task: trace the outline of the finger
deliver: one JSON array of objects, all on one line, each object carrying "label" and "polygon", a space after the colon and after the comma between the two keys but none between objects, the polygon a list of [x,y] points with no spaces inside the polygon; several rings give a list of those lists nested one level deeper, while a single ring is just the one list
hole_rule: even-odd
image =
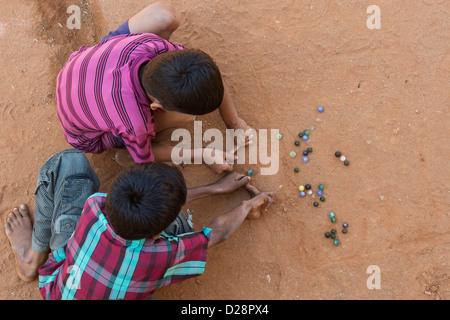
[{"label": "finger", "polygon": [[261,193],[257,188],[249,183],[245,186],[247,190],[251,195],[252,197],[256,197],[255,196]]},{"label": "finger", "polygon": [[241,187],[247,185],[250,181],[250,177],[246,176],[244,176],[244,177],[237,181],[238,182],[238,186]]},{"label": "finger", "polygon": [[273,193],[268,193],[266,194],[267,196],[267,204],[265,208],[265,210],[266,212],[268,208],[272,205],[274,201],[274,197]]},{"label": "finger", "polygon": [[234,175],[234,180],[237,181],[243,179],[246,175],[242,173],[235,172],[231,173]]}]

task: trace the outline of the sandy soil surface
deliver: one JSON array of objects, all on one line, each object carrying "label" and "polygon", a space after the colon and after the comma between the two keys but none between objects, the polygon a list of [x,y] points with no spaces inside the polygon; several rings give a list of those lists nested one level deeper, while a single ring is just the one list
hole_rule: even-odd
[{"label": "sandy soil surface", "polygon": [[[280,129],[284,136],[280,143],[280,171],[274,176],[261,176],[256,165],[235,165],[237,171],[256,170],[253,183],[264,191],[276,191],[277,203],[258,221],[247,221],[225,242],[210,250],[205,275],[157,291],[156,299],[448,299],[450,295],[449,173],[450,29],[450,2],[445,0],[359,0],[225,1],[173,0],[182,17],[182,24],[171,40],[189,47],[201,48],[213,56],[222,70],[240,114],[253,128]],[[69,147],[64,138],[56,115],[54,97],[56,76],[72,51],[83,45],[94,45],[108,32],[146,5],[142,0],[62,0],[16,1],[0,0],[2,11],[0,22],[1,68],[3,75],[0,85],[0,210],[2,222],[13,207],[24,201],[34,208],[34,192],[39,168],[48,157]],[[13,254],[3,227],[0,231],[0,299],[41,299],[37,282],[23,283],[16,274]],[[197,230],[207,224],[217,215],[233,208],[248,196],[243,190],[233,194],[195,201],[188,206],[194,214]],[[102,191],[106,191],[112,180],[121,169],[113,160],[114,152],[87,156],[102,181]],[[182,170],[190,187],[215,181],[218,177],[206,168],[190,165]],[[326,201],[315,209],[312,197],[299,198],[297,186],[325,184]],[[67,6],[77,4],[82,10],[81,30],[66,29]],[[368,30],[366,7],[376,3],[381,9],[381,30]],[[366,269],[375,264],[381,269],[381,290],[368,290]],[[225,128],[217,112],[202,118],[205,128]],[[289,158],[290,150],[302,151],[306,146],[314,147],[309,162],[303,165],[300,156]],[[298,131],[314,126],[309,143],[294,146]],[[335,226],[342,245],[335,247],[323,234]],[[333,156],[338,149],[352,162],[348,168]],[[329,211],[337,212],[338,224],[333,226],[327,216]],[[350,225],[348,235],[339,233],[344,220]],[[322,114],[316,111],[320,104],[326,109]],[[293,172],[294,166],[300,168],[298,175]]]}]

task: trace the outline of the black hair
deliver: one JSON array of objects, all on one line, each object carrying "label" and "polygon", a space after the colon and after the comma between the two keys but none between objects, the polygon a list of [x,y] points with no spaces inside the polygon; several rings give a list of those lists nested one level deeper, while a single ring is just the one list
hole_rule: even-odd
[{"label": "black hair", "polygon": [[203,115],[211,112],[215,110],[221,105],[224,94],[224,87],[220,71],[218,67],[211,57],[203,51],[196,49],[187,49],[183,50],[175,50],[159,55],[150,61],[145,67],[142,79],[142,85],[147,93],[155,98],[168,110],[194,115]]},{"label": "black hair", "polygon": [[177,169],[166,164],[157,162],[143,164],[137,164],[120,174],[116,179],[112,186],[106,202],[106,217],[116,233],[123,238],[127,240],[133,240],[153,237],[164,230],[175,220],[186,201],[187,190],[184,178],[181,172]]}]

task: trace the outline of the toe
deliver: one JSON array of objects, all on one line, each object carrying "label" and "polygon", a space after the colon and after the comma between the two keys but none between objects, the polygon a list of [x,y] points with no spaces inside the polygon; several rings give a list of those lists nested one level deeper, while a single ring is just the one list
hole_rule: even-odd
[{"label": "toe", "polygon": [[17,218],[15,214],[14,209],[13,211],[9,213],[8,217],[8,221],[11,223],[15,222],[16,219],[17,221]]},{"label": "toe", "polygon": [[16,218],[18,218],[22,217],[22,216],[18,208],[14,208],[13,211],[14,214]]},{"label": "toe", "polygon": [[7,221],[5,224],[6,233],[9,234],[12,232],[12,229],[10,224],[8,220]]},{"label": "toe", "polygon": [[19,206],[21,207],[20,208],[19,211],[22,216],[22,217],[26,218],[30,216],[28,206],[24,204],[23,204]]}]

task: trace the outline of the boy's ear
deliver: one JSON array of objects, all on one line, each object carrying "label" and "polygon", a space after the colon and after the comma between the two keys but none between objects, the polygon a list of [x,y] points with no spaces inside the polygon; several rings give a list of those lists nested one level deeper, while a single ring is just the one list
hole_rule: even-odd
[{"label": "boy's ear", "polygon": [[150,106],[150,107],[152,111],[156,111],[158,109],[165,110],[164,106],[158,102],[156,100],[154,103],[153,101],[151,105]]}]

